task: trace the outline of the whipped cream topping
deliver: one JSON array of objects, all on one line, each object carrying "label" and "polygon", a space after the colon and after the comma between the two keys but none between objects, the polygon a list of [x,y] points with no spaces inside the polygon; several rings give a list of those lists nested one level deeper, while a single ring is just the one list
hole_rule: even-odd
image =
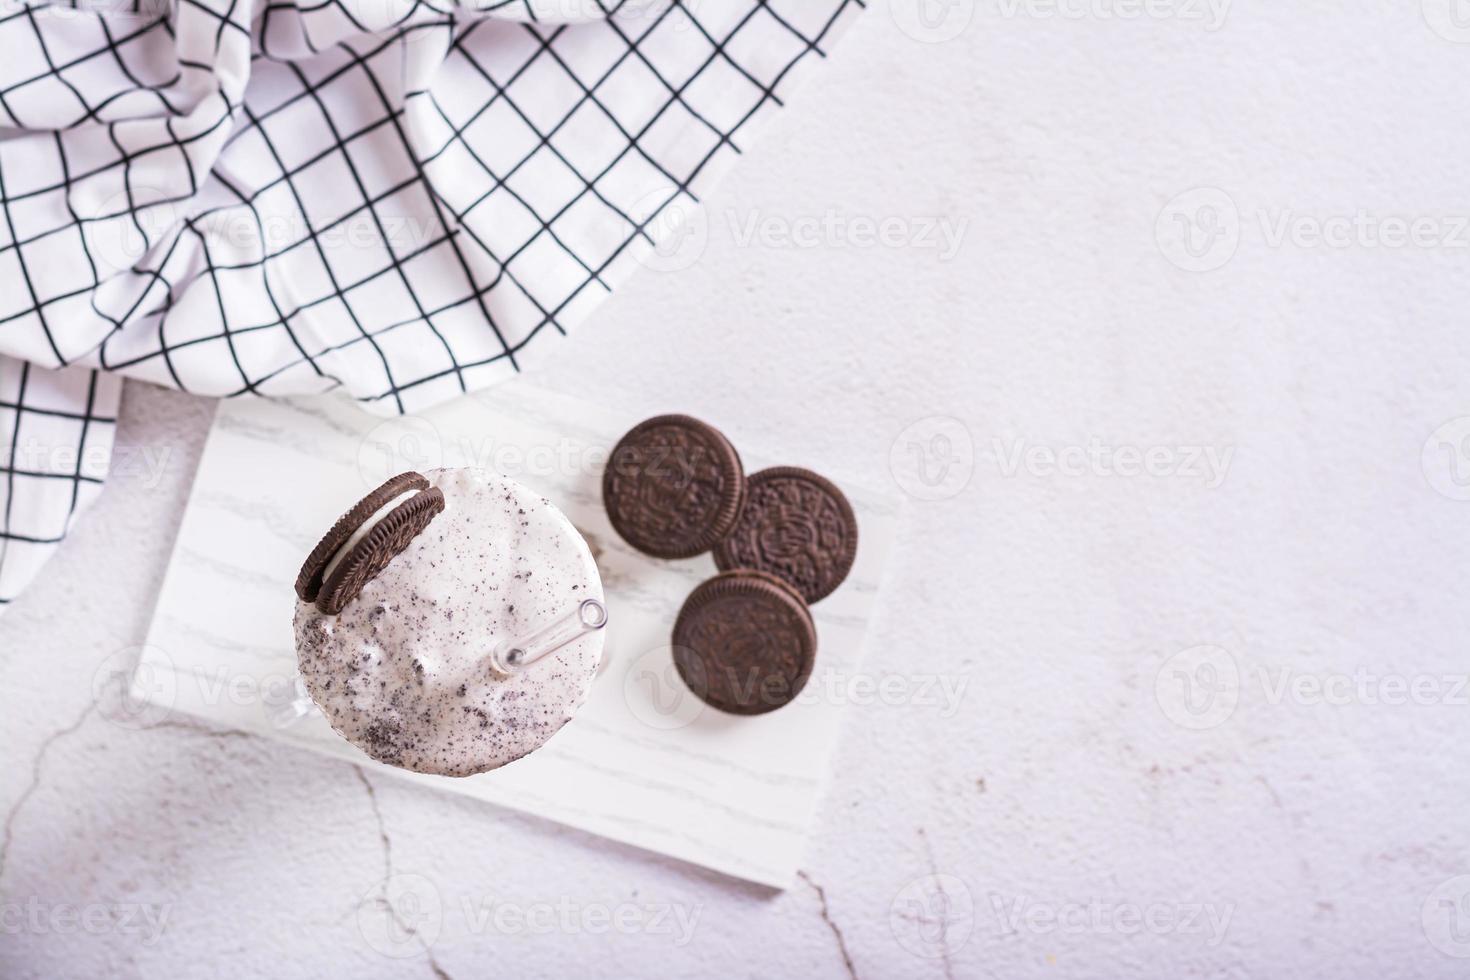
[{"label": "whipped cream topping", "polygon": [[[338,732],[378,761],[420,772],[462,777],[500,767],[540,747],[567,722],[586,698],[600,662],[604,632],[589,632],[514,676],[493,672],[488,655],[499,641],[523,636],[573,609],[584,599],[604,599],[598,570],[581,535],[554,505],[515,482],[479,469],[443,469],[423,474],[445,494],[445,509],[336,616],[323,614],[310,604],[297,602],[294,621],[299,667],[308,692]],[[387,512],[385,508],[364,524],[366,528]]]}]

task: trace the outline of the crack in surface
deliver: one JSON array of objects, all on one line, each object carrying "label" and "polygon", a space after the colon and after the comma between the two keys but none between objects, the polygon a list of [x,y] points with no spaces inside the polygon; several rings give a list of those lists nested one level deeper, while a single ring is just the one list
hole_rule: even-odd
[{"label": "crack in surface", "polygon": [[161,729],[168,729],[185,731],[213,738],[260,738],[258,734],[245,730],[232,728],[228,729],[211,727],[201,723],[179,720],[167,720],[158,722],[140,730],[149,731]]},{"label": "crack in surface", "polygon": [[375,788],[368,779],[360,766],[354,764],[352,768],[354,773],[366,791],[376,823],[382,848],[385,880],[393,875],[391,841],[387,833],[383,816],[379,804]]},{"label": "crack in surface", "polygon": [[[923,845],[931,877],[938,881],[939,873],[932,846],[925,830],[922,826],[918,828],[918,833]],[[939,947],[944,975],[947,980],[954,980],[953,966],[947,942],[940,942]]]},{"label": "crack in surface", "polygon": [[45,757],[53,744],[77,731],[98,707],[95,699],[70,725],[54,732],[42,741],[32,760],[30,782],[7,812],[3,827],[3,836],[0,840],[0,878],[8,866],[8,856],[13,840],[15,822],[21,809],[39,787],[42,780]]},{"label": "crack in surface", "polygon": [[420,936],[416,928],[404,920],[400,912],[387,895],[388,882],[394,875],[392,857],[392,847],[375,788],[359,764],[351,767],[367,794],[377,827],[383,858],[383,880],[379,890],[380,894],[377,900],[399,926],[416,939],[423,950],[429,967],[437,980],[453,980],[438,962],[429,943]]},{"label": "crack in surface", "polygon": [[857,980],[857,973],[846,943],[842,930],[831,916],[825,889],[811,878],[807,872],[798,869],[797,876],[815,892],[819,900],[819,909],[821,917],[827,924],[835,938],[847,973],[851,980]]},{"label": "crack in surface", "polygon": [[[94,699],[73,723],[53,733],[41,742],[31,763],[31,781],[6,814],[3,827],[3,834],[0,838],[0,878],[8,865],[8,857],[13,842],[15,822],[21,809],[39,787],[42,780],[45,757],[54,743],[76,732],[99,707],[99,703]],[[166,720],[139,730],[146,731],[162,728],[186,731],[212,738],[257,738],[253,733],[238,729],[217,729],[198,723],[179,720]]]}]

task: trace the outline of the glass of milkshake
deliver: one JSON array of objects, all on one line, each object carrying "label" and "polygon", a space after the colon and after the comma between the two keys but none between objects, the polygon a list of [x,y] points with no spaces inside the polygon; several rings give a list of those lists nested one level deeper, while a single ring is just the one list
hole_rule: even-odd
[{"label": "glass of milkshake", "polygon": [[[565,725],[587,697],[602,658],[606,612],[598,569],[581,534],[553,504],[516,482],[480,469],[440,469],[394,476],[341,518],[308,558],[297,583],[294,629],[302,688],[338,733],[379,762],[423,773],[462,777],[495,769],[533,752]],[[306,706],[297,702],[286,715],[299,714]]]}]

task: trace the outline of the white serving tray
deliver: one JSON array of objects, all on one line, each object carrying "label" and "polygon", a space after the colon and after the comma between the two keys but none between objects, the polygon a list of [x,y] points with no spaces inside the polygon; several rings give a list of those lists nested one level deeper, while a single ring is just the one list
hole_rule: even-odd
[{"label": "white serving tray", "polygon": [[[811,680],[797,702],[768,715],[740,719],[703,706],[677,679],[668,647],[673,619],[691,588],[716,571],[710,557],[664,563],[634,552],[610,529],[599,494],[608,448],[639,419],[617,415],[518,382],[459,400],[422,416],[383,421],[338,398],[303,401],[232,400],[222,403],[207,443],[132,688],[135,698],[372,768],[377,772],[527,812],[772,887],[785,888],[798,868],[839,731],[845,691],[860,669],[864,638],[899,507],[885,496],[843,483],[859,518],[860,546],[850,579],[814,608],[820,651]],[[303,557],[340,512],[389,474],[441,465],[483,465],[520,481],[556,502],[585,534],[601,567],[610,614],[606,662],[589,701],[569,725],[536,753],[501,770],[464,779],[424,776],[377,764],[333,732],[319,714],[280,728],[269,706],[282,700],[295,675],[292,584]],[[768,460],[740,445],[749,472],[777,462],[821,467],[821,460]]]}]

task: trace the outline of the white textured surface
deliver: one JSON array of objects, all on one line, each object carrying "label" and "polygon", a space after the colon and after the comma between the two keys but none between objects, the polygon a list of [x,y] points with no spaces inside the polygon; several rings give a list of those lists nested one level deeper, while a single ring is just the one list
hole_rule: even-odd
[{"label": "white textured surface", "polygon": [[[975,477],[958,497],[914,506],[895,554],[870,665],[971,678],[961,710],[874,705],[851,712],[802,887],[777,895],[532,820],[429,794],[250,738],[170,726],[125,732],[88,713],[95,666],[142,637],[209,412],[197,401],[131,387],[118,442],[172,453],[160,486],[118,478],[34,587],[0,621],[4,902],[167,904],[167,929],[154,945],[129,930],[62,936],[28,927],[0,938],[0,971],[8,976],[347,975],[847,975],[899,976],[1462,976],[1445,905],[1470,865],[1464,704],[1315,703],[1273,690],[1282,669],[1310,678],[1358,669],[1435,683],[1466,670],[1470,504],[1448,498],[1448,471],[1421,467],[1420,452],[1440,424],[1470,413],[1465,249],[1270,246],[1257,214],[1426,217],[1445,224],[1470,212],[1462,99],[1470,49],[1435,36],[1416,4],[1237,3],[1218,32],[1189,21],[1007,18],[994,0],[955,41],[920,46],[898,30],[881,4],[858,22],[827,66],[709,203],[715,220],[703,260],[678,274],[646,274],[617,295],[543,380],[638,412],[678,408],[715,419],[732,435],[837,473],[882,473],[899,430],[928,415],[962,419],[976,446]],[[738,247],[724,215],[819,216],[828,208],[875,217],[945,214],[971,221],[952,262],[924,249]],[[1106,445],[1234,447],[1224,484],[1188,477],[1002,475],[992,439],[1063,448],[1095,438]],[[580,907],[672,902],[699,912],[691,942],[656,932],[473,933],[479,903],[562,902]],[[430,878],[446,903],[432,961],[384,959],[361,938],[356,911],[389,868]],[[1223,269],[1195,275],[1165,262],[1154,238],[1161,207],[1199,185],[1226,189],[1243,215],[1240,248]],[[1155,697],[1165,659],[1202,643],[1224,647],[1246,679],[1231,717],[1201,732],[1174,725]],[[964,884],[976,907],[966,943],[955,924],[945,958],[918,958],[904,885],[935,870]],[[1078,918],[1068,903],[1233,909],[1225,938]],[[1023,896],[1069,923],[1048,931],[1043,911],[1009,932],[996,918]]]}]

